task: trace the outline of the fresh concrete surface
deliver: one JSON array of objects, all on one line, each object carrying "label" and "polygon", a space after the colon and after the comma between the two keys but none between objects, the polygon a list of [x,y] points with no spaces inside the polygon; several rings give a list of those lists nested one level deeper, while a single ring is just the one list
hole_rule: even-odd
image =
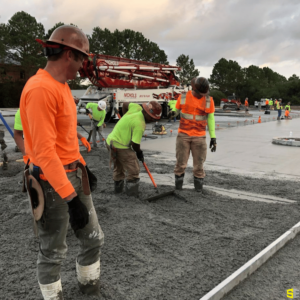
[{"label": "fresh concrete surface", "polygon": [[[273,137],[287,137],[292,130],[293,137],[300,137],[300,118],[289,120],[285,120],[256,124],[248,126],[230,128],[216,131],[217,139],[217,151],[213,153],[208,150],[205,167],[209,169],[226,170],[239,173],[248,174],[254,174],[257,176],[263,176],[265,175],[273,177],[280,176],[293,177],[297,181],[300,174],[300,168],[296,167],[300,164],[299,148],[272,144]],[[166,157],[175,157],[176,149],[176,136],[173,137],[159,138],[155,140],[142,141],[142,150],[163,151]],[[207,141],[208,145],[210,140],[208,134]],[[192,165],[191,157],[188,164]]]}]

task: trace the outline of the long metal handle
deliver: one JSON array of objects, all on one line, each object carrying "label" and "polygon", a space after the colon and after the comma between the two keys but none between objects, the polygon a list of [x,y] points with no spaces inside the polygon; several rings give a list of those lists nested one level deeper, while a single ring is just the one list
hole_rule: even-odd
[{"label": "long metal handle", "polygon": [[157,188],[157,186],[154,180],[154,179],[151,174],[145,162],[143,162],[143,164],[145,168],[145,169],[147,172],[155,188]]}]

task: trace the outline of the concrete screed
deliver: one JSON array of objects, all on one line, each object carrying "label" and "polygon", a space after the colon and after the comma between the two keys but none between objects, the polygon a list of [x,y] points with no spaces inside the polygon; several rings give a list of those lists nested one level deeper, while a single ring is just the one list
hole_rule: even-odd
[{"label": "concrete screed", "polygon": [[[106,235],[106,242],[102,256],[102,299],[199,299],[275,240],[299,221],[297,184],[300,170],[296,167],[299,162],[298,148],[273,145],[272,138],[276,136],[288,136],[291,130],[295,137],[299,135],[300,118],[231,128],[217,130],[217,153],[209,152],[205,167],[207,174],[203,194],[199,195],[191,189],[193,180],[191,169],[187,170],[184,189],[177,197],[167,197],[150,204],[142,200],[156,194],[141,165],[141,199],[113,195],[113,184],[108,166],[108,156],[105,149],[99,149],[88,154],[82,150],[88,164],[99,180],[99,185],[93,197],[100,222]],[[21,180],[21,165],[13,161],[21,156],[13,151],[14,144],[6,131],[7,150],[10,161],[8,172],[0,171],[2,209],[1,213],[1,268],[6,277],[0,280],[0,294],[6,299],[41,299],[35,277],[35,267],[37,243],[32,234],[26,196],[20,192],[17,183]],[[297,236],[294,241],[281,250],[260,269],[223,299],[286,299],[286,289],[297,287],[300,257],[296,248],[299,242]],[[161,191],[169,190],[173,182],[173,171],[175,159],[175,137],[169,134],[176,135],[178,122],[168,127],[168,136],[142,142],[146,161]],[[77,252],[76,241],[71,230],[68,235],[69,253],[62,272],[62,277],[65,299],[87,299],[78,292],[76,287],[74,258]],[[217,124],[226,124],[229,117],[216,117]],[[105,137],[112,129],[112,123],[104,131]],[[150,134],[152,125],[148,124],[146,134]],[[288,250],[288,258],[283,254]]]}]

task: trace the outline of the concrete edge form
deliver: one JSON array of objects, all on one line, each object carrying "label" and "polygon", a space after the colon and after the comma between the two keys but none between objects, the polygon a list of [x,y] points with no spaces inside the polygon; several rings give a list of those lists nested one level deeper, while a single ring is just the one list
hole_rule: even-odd
[{"label": "concrete edge form", "polygon": [[300,140],[299,138],[287,137],[275,137],[272,139],[272,143],[275,144],[283,145],[288,146],[300,147]]},{"label": "concrete edge form", "polygon": [[227,278],[218,285],[208,293],[199,300],[219,300],[228,293],[236,286],[242,281],[254,272],[289,241],[293,239],[300,231],[300,222],[282,235],[276,240],[264,249],[258,254]]}]

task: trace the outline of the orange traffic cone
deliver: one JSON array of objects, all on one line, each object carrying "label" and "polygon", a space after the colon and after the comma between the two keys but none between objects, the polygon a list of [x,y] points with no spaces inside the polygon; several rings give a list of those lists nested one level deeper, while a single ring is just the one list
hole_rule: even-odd
[{"label": "orange traffic cone", "polygon": [[261,116],[259,116],[258,121],[258,123],[261,123]]}]

